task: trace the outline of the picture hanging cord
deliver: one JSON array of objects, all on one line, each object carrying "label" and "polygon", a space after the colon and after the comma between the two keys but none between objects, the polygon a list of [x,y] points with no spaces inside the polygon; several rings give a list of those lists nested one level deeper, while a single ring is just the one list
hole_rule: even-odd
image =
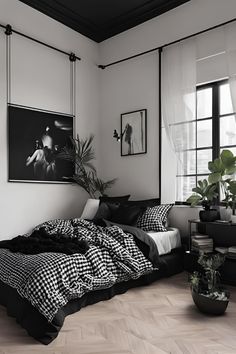
[{"label": "picture hanging cord", "polygon": [[[6,91],[7,99],[7,104],[10,105],[11,103],[11,36],[13,31],[11,26],[7,24],[5,32],[6,36],[6,75],[7,89],[6,87],[7,93]],[[73,52],[69,53],[71,54],[65,53],[69,55],[70,67],[70,112],[75,118],[76,112],[76,59],[78,59],[76,55]],[[2,27],[1,24],[0,27]]]},{"label": "picture hanging cord", "polygon": [[[8,24],[6,25],[4,25],[0,24],[0,28],[6,29],[5,34],[9,34],[6,32],[10,31],[11,32],[10,34],[14,33],[23,37],[30,40],[47,47],[51,49],[66,55],[70,57],[71,53],[69,53],[51,45],[39,40],[32,37],[16,30],[12,28],[12,26]],[[81,58],[77,56],[74,53],[74,55],[77,60],[81,60]]]},{"label": "picture hanging cord", "polygon": [[71,53],[69,57],[70,63],[70,111],[71,113],[75,118],[76,114],[76,57],[74,53]]},{"label": "picture hanging cord", "polygon": [[6,81],[7,85],[6,87],[7,93],[6,91],[7,100],[7,104],[10,104],[11,102],[11,35],[12,33],[11,28],[7,27],[5,32],[6,36]]}]

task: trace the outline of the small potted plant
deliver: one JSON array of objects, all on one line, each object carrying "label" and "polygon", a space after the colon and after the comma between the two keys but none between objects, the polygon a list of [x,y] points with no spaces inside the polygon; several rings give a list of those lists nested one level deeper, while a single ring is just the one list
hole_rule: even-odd
[{"label": "small potted plant", "polygon": [[202,272],[195,272],[191,275],[190,280],[192,296],[194,302],[197,307],[201,312],[214,315],[221,315],[225,312],[228,305],[230,295],[228,291],[222,287],[219,280],[220,276],[218,269],[224,262],[224,256],[218,253],[217,254],[209,255],[201,254],[199,257],[198,262],[202,268]]},{"label": "small potted plant", "polygon": [[190,203],[192,207],[198,205],[200,202],[204,210],[199,211],[199,216],[201,221],[208,221],[208,222],[217,220],[218,218],[218,210],[217,210],[213,208],[212,209],[213,201],[217,196],[218,195],[217,190],[217,186],[215,183],[211,184],[205,179],[201,181],[198,181],[197,186],[198,187],[191,189],[194,193],[187,199],[187,203]]}]

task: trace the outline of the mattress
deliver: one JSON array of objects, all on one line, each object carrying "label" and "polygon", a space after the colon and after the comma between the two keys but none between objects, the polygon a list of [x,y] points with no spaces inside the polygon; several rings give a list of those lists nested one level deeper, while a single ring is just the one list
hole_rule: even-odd
[{"label": "mattress", "polygon": [[159,255],[163,255],[167,254],[171,252],[171,250],[176,248],[181,247],[181,239],[179,230],[176,228],[169,227],[168,229],[167,227],[167,232],[157,232],[153,231],[147,233],[154,241],[158,249],[159,253]]}]

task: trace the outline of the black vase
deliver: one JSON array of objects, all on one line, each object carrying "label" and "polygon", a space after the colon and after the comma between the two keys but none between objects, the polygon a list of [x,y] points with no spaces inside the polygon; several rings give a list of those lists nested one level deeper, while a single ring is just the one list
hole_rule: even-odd
[{"label": "black vase", "polygon": [[200,311],[207,314],[216,315],[223,315],[225,312],[229,301],[217,300],[209,298],[196,292],[192,290],[192,297],[194,302],[196,306],[199,310]]},{"label": "black vase", "polygon": [[219,219],[219,214],[218,210],[214,209],[209,209],[211,210],[200,210],[199,215],[200,220],[204,222],[212,222],[218,219]]}]

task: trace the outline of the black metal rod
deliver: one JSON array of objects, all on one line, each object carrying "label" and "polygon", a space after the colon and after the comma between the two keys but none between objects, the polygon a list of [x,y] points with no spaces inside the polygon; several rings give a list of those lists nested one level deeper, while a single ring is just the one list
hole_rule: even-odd
[{"label": "black metal rod", "polygon": [[166,47],[183,41],[202,34],[212,30],[223,26],[236,21],[236,18],[234,18],[230,20],[225,22],[211,27],[195,33],[181,38],[176,40],[151,49],[134,55],[115,61],[105,65],[98,65],[99,68],[104,69],[111,66],[130,60],[144,55],[152,52],[157,51]]},{"label": "black metal rod", "polygon": [[162,162],[162,98],[161,100],[162,90],[161,88],[162,84],[162,74],[161,76],[162,69],[161,71],[162,65],[162,48],[160,48],[158,52],[159,56],[159,94],[158,92],[159,98],[159,193],[160,205],[161,203],[161,188]]},{"label": "black metal rod", "polygon": [[[25,38],[42,45],[46,47],[61,53],[66,55],[70,58],[72,53],[69,53],[58,48],[48,44],[44,42],[27,35],[12,28],[12,32],[17,34]],[[6,29],[7,27],[7,25],[5,26],[1,24],[0,23],[0,27]],[[74,54],[74,58],[81,60],[81,58],[75,55]]]}]

